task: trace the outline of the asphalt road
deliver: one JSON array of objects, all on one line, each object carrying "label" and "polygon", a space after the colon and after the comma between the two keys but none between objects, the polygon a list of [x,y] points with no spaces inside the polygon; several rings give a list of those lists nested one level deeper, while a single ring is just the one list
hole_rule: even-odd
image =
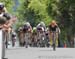
[{"label": "asphalt road", "polygon": [[20,47],[13,47],[15,48],[12,47],[7,49],[6,50],[6,57],[9,59],[75,59],[75,48],[56,48],[56,52],[55,50],[54,52],[52,48],[34,48],[28,47],[30,48]]}]

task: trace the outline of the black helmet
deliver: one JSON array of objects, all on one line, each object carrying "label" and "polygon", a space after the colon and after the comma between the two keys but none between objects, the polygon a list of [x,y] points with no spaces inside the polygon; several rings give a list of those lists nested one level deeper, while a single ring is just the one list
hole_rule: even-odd
[{"label": "black helmet", "polygon": [[4,4],[2,3],[0,3],[0,9],[1,11],[4,7]]}]

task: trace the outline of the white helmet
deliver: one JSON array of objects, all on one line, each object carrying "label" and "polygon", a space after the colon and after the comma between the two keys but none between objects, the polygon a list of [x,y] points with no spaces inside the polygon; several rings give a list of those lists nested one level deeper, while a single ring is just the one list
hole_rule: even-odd
[{"label": "white helmet", "polygon": [[24,25],[30,26],[30,23],[29,22],[25,22]]},{"label": "white helmet", "polygon": [[46,24],[44,22],[40,22],[41,26],[42,25]]}]

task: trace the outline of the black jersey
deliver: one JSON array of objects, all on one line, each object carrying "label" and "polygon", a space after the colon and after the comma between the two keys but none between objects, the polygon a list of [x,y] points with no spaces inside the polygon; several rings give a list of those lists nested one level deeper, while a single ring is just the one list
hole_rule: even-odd
[{"label": "black jersey", "polygon": [[50,24],[49,29],[51,31],[56,31],[57,27],[57,26],[52,27]]}]

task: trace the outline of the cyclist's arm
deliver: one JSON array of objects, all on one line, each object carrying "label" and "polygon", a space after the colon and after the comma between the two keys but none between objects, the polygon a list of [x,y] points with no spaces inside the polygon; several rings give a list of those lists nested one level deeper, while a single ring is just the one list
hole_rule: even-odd
[{"label": "cyclist's arm", "polygon": [[56,31],[59,35],[61,33],[60,28],[58,26]]}]

